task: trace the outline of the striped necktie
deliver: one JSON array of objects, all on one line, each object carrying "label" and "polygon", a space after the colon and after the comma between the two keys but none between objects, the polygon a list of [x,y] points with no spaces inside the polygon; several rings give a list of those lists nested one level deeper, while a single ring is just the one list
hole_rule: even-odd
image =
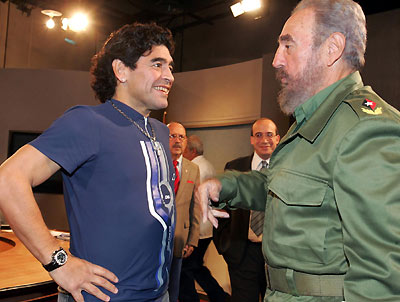
[{"label": "striped necktie", "polygon": [[[264,221],[264,216],[265,216],[264,212],[256,211],[251,211],[250,227],[257,236],[259,236],[262,234]],[[263,160],[262,159],[261,165],[261,169],[269,167],[267,161]]]},{"label": "striped necktie", "polygon": [[262,160],[261,163],[261,169],[266,168],[268,168],[268,162],[266,160]]}]

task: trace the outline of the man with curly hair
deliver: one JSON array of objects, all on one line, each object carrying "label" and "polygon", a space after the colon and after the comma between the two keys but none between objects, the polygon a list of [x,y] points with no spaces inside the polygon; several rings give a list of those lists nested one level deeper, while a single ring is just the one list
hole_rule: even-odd
[{"label": "man with curly hair", "polygon": [[[77,106],[70,109],[37,139],[23,147],[0,167],[0,208],[17,236],[43,265],[60,287],[59,301],[147,301],[168,302],[167,291],[175,221],[174,195],[173,190],[174,171],[169,150],[168,128],[160,122],[148,117],[150,111],[165,108],[169,92],[174,80],[172,73],[172,54],[174,45],[170,31],[154,24],[136,24],[124,26],[110,35],[103,47],[92,59],[92,88],[102,104],[95,106]],[[70,251],[63,250],[48,231],[30,188],[43,182],[59,169],[63,172],[65,202],[71,233]]]}]

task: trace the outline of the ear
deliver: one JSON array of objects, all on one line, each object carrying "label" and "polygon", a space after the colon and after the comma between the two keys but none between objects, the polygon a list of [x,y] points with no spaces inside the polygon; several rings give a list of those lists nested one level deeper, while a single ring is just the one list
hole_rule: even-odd
[{"label": "ear", "polygon": [[342,57],[346,43],[346,39],[344,35],[342,33],[338,32],[334,32],[329,36],[327,40],[328,44],[327,43],[328,49],[328,64],[329,68],[331,66]]},{"label": "ear", "polygon": [[118,59],[114,59],[112,63],[112,67],[115,75],[118,81],[122,83],[125,83],[127,79],[127,77],[126,72],[127,68],[124,63],[120,60]]},{"label": "ear", "polygon": [[254,145],[255,143],[255,137],[254,136],[250,136],[250,141],[251,145]]}]

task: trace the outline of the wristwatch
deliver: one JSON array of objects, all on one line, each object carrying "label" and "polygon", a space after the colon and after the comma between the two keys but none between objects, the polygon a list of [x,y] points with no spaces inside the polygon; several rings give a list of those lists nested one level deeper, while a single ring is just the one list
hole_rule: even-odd
[{"label": "wristwatch", "polygon": [[42,266],[49,272],[50,272],[62,266],[67,262],[68,256],[66,251],[61,247],[58,250],[54,251],[51,257],[53,257],[52,258],[51,262]]}]

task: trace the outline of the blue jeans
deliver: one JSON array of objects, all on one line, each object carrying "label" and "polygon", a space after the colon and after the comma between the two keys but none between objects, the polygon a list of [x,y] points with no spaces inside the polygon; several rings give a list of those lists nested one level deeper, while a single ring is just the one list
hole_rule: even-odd
[{"label": "blue jeans", "polygon": [[179,291],[180,279],[182,262],[182,258],[178,258],[174,257],[173,258],[171,265],[169,280],[169,287],[168,289],[170,302],[177,302],[178,300]]},{"label": "blue jeans", "polygon": [[[71,295],[66,294],[59,292],[58,294],[58,298],[57,302],[75,302],[75,301]],[[160,297],[153,301],[156,302],[169,302],[169,298],[168,291],[166,291],[166,293]]]},{"label": "blue jeans", "polygon": [[72,296],[73,295],[70,295],[59,292],[58,295],[58,297],[57,302],[75,302],[75,301]]}]

